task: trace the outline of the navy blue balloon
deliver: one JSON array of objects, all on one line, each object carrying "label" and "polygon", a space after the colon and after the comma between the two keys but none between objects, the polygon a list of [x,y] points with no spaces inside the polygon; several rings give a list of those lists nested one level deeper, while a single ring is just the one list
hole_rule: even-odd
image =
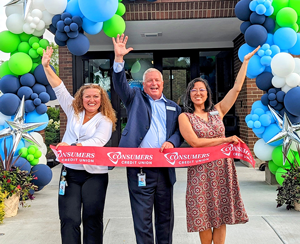
[{"label": "navy blue balloon", "polygon": [[276,25],[275,20],[269,17],[267,17],[264,23],[263,24],[263,25],[266,29],[268,33],[274,33],[274,30]]},{"label": "navy blue balloon", "polygon": [[251,22],[249,21],[244,21],[246,22],[242,22],[240,26],[240,29],[241,33],[245,34],[246,29],[251,25]]},{"label": "navy blue balloon", "polygon": [[26,86],[21,86],[23,87],[20,87],[17,93],[18,97],[21,99],[22,99],[24,95],[25,99],[26,100],[30,99],[31,95],[32,95],[33,91],[30,87]]},{"label": "navy blue balloon", "polygon": [[243,21],[248,21],[250,18],[250,14],[253,12],[249,9],[249,5],[252,0],[242,0],[238,2],[235,7],[235,14],[237,18]]},{"label": "navy blue balloon", "polygon": [[83,34],[79,33],[77,37],[73,39],[69,39],[67,42],[67,46],[69,50],[73,55],[80,56],[84,55],[89,50],[90,44],[88,38]]},{"label": "navy blue balloon", "polygon": [[54,91],[50,85],[47,85],[46,87],[46,91],[49,95],[50,96],[50,100],[56,100],[57,99]]},{"label": "navy blue balloon", "polygon": [[44,164],[39,164],[32,167],[31,172],[37,179],[33,179],[32,182],[34,184],[37,186],[42,187],[50,183],[50,182],[52,178],[52,171],[49,166],[48,166]]},{"label": "navy blue balloon", "polygon": [[269,102],[270,106],[274,107],[278,105],[278,104],[277,100],[273,100]]},{"label": "navy blue balloon", "polygon": [[0,80],[0,89],[2,92],[3,93],[17,93],[17,92],[20,87],[20,83],[18,78],[12,75],[4,75]]},{"label": "navy blue balloon", "polygon": [[70,26],[65,26],[64,28],[64,32],[66,32],[66,33],[70,32]]},{"label": "navy blue balloon", "polygon": [[51,24],[49,27],[50,32],[55,35],[55,34],[57,30],[58,29]]},{"label": "navy blue balloon", "polygon": [[40,96],[36,93],[34,93],[31,95],[31,99],[34,100],[34,99],[39,97]]},{"label": "navy blue balloon", "polygon": [[264,15],[259,15],[255,12],[252,12],[250,16],[250,22],[253,24],[263,24],[265,22],[266,18]]},{"label": "navy blue balloon", "polygon": [[283,91],[279,91],[276,93],[277,101],[283,103],[284,102],[285,92]]},{"label": "navy blue balloon", "polygon": [[282,109],[283,109],[284,105],[283,107],[283,104],[278,102],[276,106],[272,107],[276,110],[279,111]]},{"label": "navy blue balloon", "polygon": [[284,98],[284,102],[286,110],[290,113],[295,116],[300,116],[300,107],[297,101],[299,101],[300,95],[300,87],[295,87],[291,89],[286,93],[286,94]]},{"label": "navy blue balloon", "polygon": [[83,21],[81,17],[77,16],[73,16],[72,19],[73,23],[76,23],[78,26],[78,28],[82,27]]},{"label": "navy blue balloon", "polygon": [[64,31],[65,24],[63,20],[61,20],[57,22],[57,27],[56,25],[57,31],[61,32],[65,32]]},{"label": "navy blue balloon", "polygon": [[245,40],[248,45],[255,48],[260,45],[262,46],[266,41],[268,36],[267,30],[262,26],[260,25],[254,24],[256,25],[250,25],[252,26],[248,27],[245,33]]},{"label": "navy blue balloon", "polygon": [[43,114],[47,112],[47,106],[45,104],[41,104],[36,107],[36,112],[39,114]]},{"label": "navy blue balloon", "polygon": [[30,73],[29,73],[22,75],[20,78],[20,82],[23,86],[27,86],[32,87],[35,83],[35,77]]},{"label": "navy blue balloon", "polygon": [[74,38],[78,37],[79,33],[79,31],[69,31],[71,32],[67,32],[67,36],[70,38],[74,39]]},{"label": "navy blue balloon", "polygon": [[[34,71],[34,74],[36,81],[37,82],[46,86],[47,85],[49,85],[49,83],[46,76],[42,65],[40,65],[42,64],[38,65]],[[55,73],[56,73],[55,69],[51,64],[50,66]],[[40,93],[39,91],[38,95]]]},{"label": "navy blue balloon", "polygon": [[275,93],[272,93],[268,94],[268,98],[271,102],[272,101],[276,99],[276,94]]},{"label": "navy blue balloon", "polygon": [[276,88],[271,88],[268,90],[268,94],[275,93],[277,92]]},{"label": "navy blue balloon", "polygon": [[25,112],[27,113],[31,112],[35,110],[35,106],[32,100],[26,100],[25,103]]},{"label": "navy blue balloon", "polygon": [[72,17],[71,13],[65,12],[62,14],[61,15],[61,20],[65,20],[67,18],[72,18]]},{"label": "navy blue balloon", "polygon": [[[14,166],[19,168],[21,170],[29,172],[27,173],[29,174],[31,170],[31,166],[30,164],[25,158],[19,157],[15,163]],[[17,157],[14,157],[13,159],[13,163],[15,161]]]},{"label": "navy blue balloon", "polygon": [[54,38],[55,43],[60,46],[66,46],[66,42],[64,41],[62,41],[58,40],[56,36]]},{"label": "navy blue balloon", "polygon": [[41,104],[41,99],[39,98],[35,98],[33,102],[35,106],[37,106]]},{"label": "navy blue balloon", "polygon": [[57,30],[55,34],[56,39],[60,41],[67,41],[68,39],[68,37],[66,33],[64,32],[59,31]]},{"label": "navy blue balloon", "polygon": [[269,103],[268,94],[266,93],[267,94],[263,94],[261,98],[261,101],[263,105],[267,106]]},{"label": "navy blue balloon", "polygon": [[67,17],[64,19],[64,23],[67,25],[70,25],[72,23],[72,19],[71,18],[73,17]]},{"label": "navy blue balloon", "polygon": [[300,122],[300,116],[295,116],[290,113],[284,108],[283,109],[279,111],[279,113],[281,116],[285,116],[284,115],[285,112],[286,114],[292,123],[295,124]]},{"label": "navy blue balloon", "polygon": [[16,94],[10,93],[5,93],[7,94],[3,94],[0,98],[0,112],[4,114],[5,115],[10,116],[15,115],[16,112],[18,108],[20,103],[20,99]]},{"label": "navy blue balloon", "polygon": [[32,88],[33,92],[39,94],[42,92],[46,92],[46,87],[44,85],[40,84],[36,83],[38,84],[35,84]]},{"label": "navy blue balloon", "polygon": [[[39,95],[39,97],[42,103],[47,103],[50,99],[50,95],[46,92],[41,92]],[[46,90],[47,92],[47,89]]]},{"label": "navy blue balloon", "polygon": [[55,15],[54,15],[52,19],[52,25],[56,28],[57,23],[60,19],[61,21],[61,15],[59,14]]},{"label": "navy blue balloon", "polygon": [[70,30],[73,31],[77,31],[78,29],[78,24],[76,23],[71,23],[70,26]]},{"label": "navy blue balloon", "polygon": [[272,87],[273,87],[272,82],[271,82],[273,77],[272,73],[266,72],[265,72],[261,73],[261,74],[257,76],[256,80],[256,84],[258,88],[264,91],[266,91]]}]

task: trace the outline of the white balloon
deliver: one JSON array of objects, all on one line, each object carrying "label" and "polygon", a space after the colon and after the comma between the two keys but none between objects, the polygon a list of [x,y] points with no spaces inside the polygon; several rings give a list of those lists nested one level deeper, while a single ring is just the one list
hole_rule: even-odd
[{"label": "white balloon", "polygon": [[39,159],[39,163],[37,164],[47,164],[47,160],[46,156],[42,154],[40,158]]},{"label": "white balloon", "polygon": [[42,19],[45,23],[45,25],[50,25],[52,23],[52,19],[54,15],[45,10],[43,11],[43,15]]},{"label": "white balloon", "polygon": [[276,88],[280,88],[284,86],[285,84],[286,86],[286,82],[285,79],[275,75],[272,79],[272,82],[271,80],[272,85]]},{"label": "white balloon", "polygon": [[6,20],[6,26],[9,31],[15,34],[21,34],[23,32],[23,28],[24,20],[22,15],[18,14],[11,14]]},{"label": "white balloon", "polygon": [[0,112],[0,125],[4,125],[6,120],[12,119],[11,118],[11,116],[9,116],[5,115]]},{"label": "white balloon", "polygon": [[23,16],[23,5],[19,4],[14,4],[16,5],[10,5],[5,8],[5,13],[7,17],[13,14],[19,14]]},{"label": "white balloon", "polygon": [[36,17],[33,17],[33,19],[32,23],[38,24],[40,22],[40,18]]},{"label": "white balloon", "polygon": [[44,140],[42,136],[42,135],[37,132],[30,132],[32,133],[28,133],[39,143],[40,147],[39,145],[39,149],[44,142]]},{"label": "white balloon", "polygon": [[29,14],[26,18],[26,22],[30,24],[32,21],[33,23],[33,17]]},{"label": "white balloon", "polygon": [[259,139],[254,145],[253,151],[257,158],[258,158],[263,161],[268,161],[272,159],[272,153],[275,147],[271,146],[264,141],[263,139]]},{"label": "white balloon", "polygon": [[42,20],[40,20],[36,27],[37,32],[38,31],[43,31],[41,30],[45,31],[45,22]]},{"label": "white balloon", "polygon": [[280,89],[286,93],[291,89],[293,88],[287,85],[285,85]]},{"label": "white balloon", "polygon": [[271,68],[274,74],[280,77],[285,77],[292,73],[295,68],[295,62],[293,56],[288,53],[277,53],[273,58],[271,62]]},{"label": "white balloon", "polygon": [[23,31],[27,34],[32,34],[34,31],[34,29],[30,27],[29,23],[25,23],[23,26]]},{"label": "white balloon", "polygon": [[[297,143],[295,142],[293,141],[292,140],[291,147],[290,146],[291,150],[298,152],[296,151],[298,151],[297,148],[297,144],[298,144],[298,145],[300,149],[300,145]],[[300,131],[296,132],[298,135],[299,137],[300,135]]]},{"label": "white balloon", "polygon": [[299,74],[295,73],[293,73],[289,74],[286,78],[286,84],[291,87],[295,87],[299,85],[300,83],[300,78]]},{"label": "white balloon", "polygon": [[37,25],[33,22],[29,24],[30,27],[35,30],[35,29]]},{"label": "white balloon", "polygon": [[41,147],[39,149],[42,153],[44,155],[48,154],[47,153],[47,147],[45,143],[42,143]]},{"label": "white balloon", "polygon": [[42,11],[38,9],[33,9],[31,12],[31,16],[34,17],[38,17],[40,20],[42,17]]},{"label": "white balloon", "polygon": [[300,76],[300,59],[298,58],[294,58],[295,64],[295,68],[293,72],[299,74]]},{"label": "white balloon", "polygon": [[45,30],[46,29],[41,29],[43,30],[34,30],[34,32],[32,34],[35,36],[40,37],[44,34]]},{"label": "white balloon", "polygon": [[34,9],[38,9],[42,11],[46,10],[45,9],[44,2],[44,0],[33,0],[32,6]]},{"label": "white balloon", "polygon": [[50,0],[44,0],[44,5],[46,10],[50,13],[55,14],[59,14],[63,13],[67,6],[67,0],[54,0],[48,1]]}]

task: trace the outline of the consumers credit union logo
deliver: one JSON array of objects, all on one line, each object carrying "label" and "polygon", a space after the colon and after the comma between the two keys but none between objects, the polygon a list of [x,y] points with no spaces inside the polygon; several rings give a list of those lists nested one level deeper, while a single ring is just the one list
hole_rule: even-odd
[{"label": "consumers credit union logo", "polygon": [[230,144],[226,146],[221,149],[222,153],[228,156],[229,156],[234,148],[232,144]]},{"label": "consumers credit union logo", "polygon": [[176,164],[175,163],[178,158],[178,152],[174,152],[172,153],[168,153],[164,154],[164,156],[168,162],[172,165]]},{"label": "consumers credit union logo", "polygon": [[112,163],[117,164],[118,162],[118,160],[121,156],[121,152],[109,152],[108,154],[107,152],[107,157],[108,155],[109,159]]}]

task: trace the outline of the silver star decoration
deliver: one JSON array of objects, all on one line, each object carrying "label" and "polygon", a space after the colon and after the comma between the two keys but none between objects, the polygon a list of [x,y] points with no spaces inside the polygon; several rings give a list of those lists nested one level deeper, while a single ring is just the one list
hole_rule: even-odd
[{"label": "silver star decoration", "polygon": [[291,145],[293,140],[296,143],[300,144],[300,138],[296,132],[300,130],[300,126],[299,124],[293,125],[288,117],[286,113],[284,113],[284,116],[282,121],[282,116],[278,114],[277,113],[274,109],[269,106],[268,106],[270,111],[272,114],[277,124],[282,130],[266,143],[269,143],[267,144],[283,139],[282,151],[283,155],[283,165],[284,165]]},{"label": "silver star decoration", "polygon": [[23,7],[24,19],[25,20],[29,12],[30,6],[31,8],[32,0],[11,0],[10,2],[5,5],[4,6],[4,7],[12,5],[17,4],[23,3]]},{"label": "silver star decoration", "polygon": [[14,154],[21,139],[23,138],[38,145],[40,147],[42,146],[27,132],[39,127],[40,126],[46,123],[47,122],[33,123],[24,123],[25,121],[25,110],[24,97],[23,97],[17,112],[15,116],[14,121],[6,121],[6,122],[10,127],[4,129],[0,131],[0,139],[3,138],[10,136],[13,136],[13,146],[12,150],[13,154]]}]

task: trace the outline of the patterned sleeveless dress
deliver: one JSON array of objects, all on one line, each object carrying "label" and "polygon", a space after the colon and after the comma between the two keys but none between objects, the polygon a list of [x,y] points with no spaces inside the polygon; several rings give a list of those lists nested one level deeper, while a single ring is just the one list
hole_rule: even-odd
[{"label": "patterned sleeveless dress", "polygon": [[[248,218],[241,196],[234,161],[231,159],[221,159],[211,162],[195,166],[188,167],[187,176],[186,206],[187,218],[187,226],[188,232],[199,232],[211,228],[218,228],[224,224],[236,224],[248,222]],[[198,116],[190,113],[185,113],[189,120],[196,135],[200,138],[220,138],[225,137],[225,130],[224,125],[219,115],[214,115],[208,114],[208,122],[202,119]]]}]

